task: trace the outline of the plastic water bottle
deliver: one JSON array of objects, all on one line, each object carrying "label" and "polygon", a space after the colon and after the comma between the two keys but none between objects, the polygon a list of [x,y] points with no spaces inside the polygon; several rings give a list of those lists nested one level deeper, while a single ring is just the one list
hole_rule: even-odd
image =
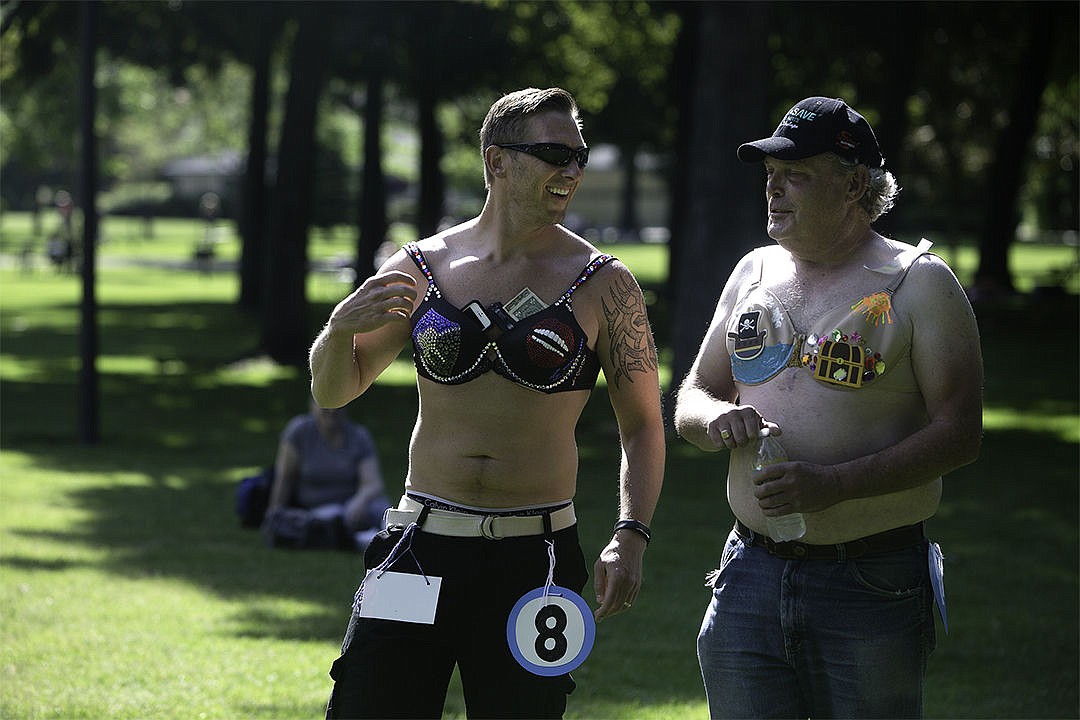
[{"label": "plastic water bottle", "polygon": [[[766,516],[767,531],[770,538],[777,542],[785,542],[799,539],[806,533],[806,527],[803,515],[799,512],[777,517]],[[754,465],[755,470],[761,470],[770,465],[787,461],[788,457],[780,441],[771,435],[769,427],[760,429],[759,439],[759,446]]]}]

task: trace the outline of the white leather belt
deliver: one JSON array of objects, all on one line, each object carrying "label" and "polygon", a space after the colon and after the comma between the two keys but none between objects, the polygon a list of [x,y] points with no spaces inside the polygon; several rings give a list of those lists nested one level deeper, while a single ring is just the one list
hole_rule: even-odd
[{"label": "white leather belt", "polygon": [[[469,514],[430,508],[420,529],[431,534],[455,537],[482,537],[488,539],[498,539],[545,534],[544,515],[520,516],[505,516]],[[397,508],[388,509],[384,516],[385,527],[406,526],[417,520],[425,506],[421,503],[403,495]],[[552,533],[572,526],[577,522],[573,503],[549,513]]]}]

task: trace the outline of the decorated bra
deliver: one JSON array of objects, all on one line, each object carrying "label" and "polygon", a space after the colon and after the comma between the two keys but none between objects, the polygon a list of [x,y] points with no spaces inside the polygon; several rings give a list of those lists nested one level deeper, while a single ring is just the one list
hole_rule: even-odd
[{"label": "decorated bra", "polygon": [[[753,252],[754,278],[728,319],[727,343],[734,378],[739,384],[756,385],[767,382],[789,367],[807,368],[815,379],[834,387],[856,389],[867,387],[877,381],[910,352],[910,333],[901,332],[892,320],[892,298],[916,259],[926,253],[932,243],[924,239],[917,247],[901,251],[887,266],[871,269],[892,278],[882,289],[856,300],[853,304],[840,306],[818,318],[809,332],[797,332],[787,310],[774,293],[761,287],[765,247]],[[891,389],[905,391],[917,389],[912,378],[901,386],[890,385]]]},{"label": "decorated bra", "polygon": [[439,384],[454,385],[466,383],[491,370],[524,387],[545,393],[593,389],[601,365],[595,351],[587,346],[587,337],[574,316],[572,308],[572,294],[601,267],[615,257],[605,254],[599,255],[587,264],[578,277],[555,302],[547,306],[534,299],[523,311],[514,307],[513,301],[505,307],[499,302],[485,307],[475,300],[461,309],[445,300],[424,256],[416,243],[410,243],[404,248],[428,280],[428,291],[412,316],[413,359],[419,375]]}]

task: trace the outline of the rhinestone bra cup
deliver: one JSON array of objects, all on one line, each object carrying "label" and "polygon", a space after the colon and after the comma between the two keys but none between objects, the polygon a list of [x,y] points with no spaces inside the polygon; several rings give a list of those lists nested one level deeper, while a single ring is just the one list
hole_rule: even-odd
[{"label": "rhinestone bra cup", "polygon": [[554,303],[505,328],[496,338],[482,328],[475,317],[445,300],[423,254],[415,242],[404,248],[428,280],[428,290],[413,316],[412,342],[414,362],[419,375],[437,383],[453,385],[468,382],[491,370],[524,387],[546,393],[593,389],[599,373],[600,364],[595,352],[587,347],[587,336],[575,319],[572,310],[572,293],[614,257],[601,254],[589,262],[569,288]]}]

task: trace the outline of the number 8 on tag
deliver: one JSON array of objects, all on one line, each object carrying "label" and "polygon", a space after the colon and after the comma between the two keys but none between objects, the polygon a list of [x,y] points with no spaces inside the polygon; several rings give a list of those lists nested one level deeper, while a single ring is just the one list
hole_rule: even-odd
[{"label": "number 8 on tag", "polygon": [[569,673],[581,665],[591,651],[595,637],[595,620],[585,600],[571,590],[553,585],[545,596],[543,587],[528,592],[517,601],[507,621],[507,641],[512,654],[519,664],[531,673],[542,676],[554,676]]}]

